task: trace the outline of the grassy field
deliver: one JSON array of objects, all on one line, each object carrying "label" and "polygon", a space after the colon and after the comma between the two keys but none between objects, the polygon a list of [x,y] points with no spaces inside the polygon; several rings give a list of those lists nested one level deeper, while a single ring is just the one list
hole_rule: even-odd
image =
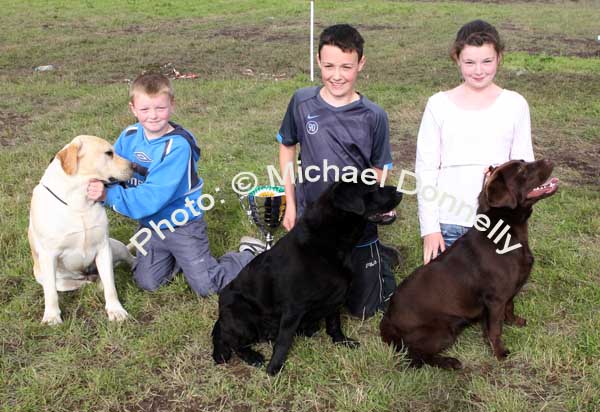
[{"label": "grassy field", "polygon": [[[536,156],[553,159],[562,185],[558,194],[539,203],[530,222],[531,244],[536,260],[529,284],[517,299],[517,311],[529,320],[526,329],[505,328],[504,339],[512,354],[502,363],[495,361],[477,326],[468,329],[449,352],[463,361],[466,369],[453,373],[430,368],[407,369],[407,362],[379,340],[379,315],[365,321],[343,317],[346,333],[362,342],[361,348],[353,351],[333,345],[323,331],[312,339],[298,338],[283,372],[275,379],[236,360],[230,366],[214,366],[211,357],[210,331],[216,317],[217,298],[196,298],[181,277],[154,294],[138,290],[126,269],[117,270],[118,295],[133,319],[121,324],[108,324],[102,292],[94,285],[60,296],[64,324],[57,327],[42,326],[43,292],[34,280],[26,235],[30,194],[52,156],[77,134],[95,134],[113,141],[121,130],[134,120],[127,110],[127,80],[148,69],[198,73],[198,80],[176,80],[177,120],[195,133],[204,153],[198,169],[210,194],[220,187],[224,201],[206,216],[214,256],[237,247],[239,236],[256,232],[245,219],[229,184],[234,174],[251,170],[267,183],[266,165],[276,164],[278,150],[275,137],[292,91],[310,84],[308,62],[308,1],[125,1],[2,1],[0,53],[0,411],[474,411],[600,411],[600,178],[600,30],[599,1],[468,1],[462,2],[357,0],[316,2],[316,32],[333,23],[347,22],[359,27],[366,41],[367,64],[358,88],[389,113],[395,170],[413,170],[417,128],[428,96],[458,84],[458,72],[447,57],[451,40],[461,24],[478,17],[496,24],[508,48],[497,82],[524,95],[530,104]],[[420,264],[421,252],[414,197],[406,196],[400,207],[401,219],[383,231],[382,239],[405,250],[405,265],[396,273],[399,281]],[[134,233],[135,223],[111,213],[111,235],[125,241]],[[54,64],[54,71],[34,73],[34,66]],[[265,343],[261,349],[269,358],[271,347]]]}]

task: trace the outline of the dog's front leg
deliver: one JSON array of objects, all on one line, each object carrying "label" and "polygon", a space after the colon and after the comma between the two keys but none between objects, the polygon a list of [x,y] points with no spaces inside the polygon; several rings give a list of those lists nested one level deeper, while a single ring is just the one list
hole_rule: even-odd
[{"label": "dog's front leg", "polygon": [[293,342],[294,336],[304,313],[299,313],[294,311],[294,313],[284,313],[281,318],[278,334],[274,346],[272,357],[267,367],[267,373],[271,375],[276,375],[282,368],[285,362],[289,350]]},{"label": "dog's front leg", "polygon": [[53,325],[62,323],[60,307],[59,308],[58,294],[56,286],[56,274],[57,256],[41,252],[39,255],[40,275],[41,281],[43,287],[45,307],[42,323]]},{"label": "dog's front leg", "polygon": [[95,261],[99,274],[103,286],[106,306],[105,307],[110,321],[121,321],[127,318],[128,314],[122,306],[118,299],[117,293],[114,280],[114,275],[111,249],[109,243],[108,238],[107,237],[104,243],[97,253]]},{"label": "dog's front leg", "polygon": [[498,360],[503,360],[510,352],[505,348],[501,337],[504,318],[505,304],[503,303],[494,301],[487,305],[487,313],[488,317],[487,322],[487,334],[489,342],[495,355]]},{"label": "dog's front leg", "polygon": [[339,311],[335,311],[334,313],[326,317],[326,332],[332,339],[335,344],[342,344],[348,347],[352,348],[356,348],[359,346],[359,342],[353,339],[346,337],[343,332],[341,328],[341,322],[340,315]]}]

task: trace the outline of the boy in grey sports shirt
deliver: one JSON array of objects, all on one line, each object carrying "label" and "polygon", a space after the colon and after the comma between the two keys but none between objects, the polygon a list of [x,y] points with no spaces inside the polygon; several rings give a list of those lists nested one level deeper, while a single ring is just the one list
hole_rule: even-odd
[{"label": "boy in grey sports shirt", "polygon": [[[291,230],[307,205],[316,201],[324,190],[353,168],[360,175],[363,170],[372,169],[374,178],[380,181],[384,168],[391,168],[392,161],[389,142],[389,129],[387,115],[383,109],[355,91],[356,80],[365,63],[363,52],[364,40],[355,28],[345,24],[329,26],[321,33],[317,60],[320,68],[323,85],[298,89],[292,97],[277,137],[280,144],[280,165],[284,181],[287,204],[283,225],[287,230]],[[383,309],[396,286],[391,267],[392,261],[398,258],[394,250],[381,245],[378,239],[377,226],[371,223],[352,255],[352,264],[355,269],[347,303],[348,310],[355,316],[370,317],[379,309]],[[304,172],[294,188],[290,167],[296,171],[296,144],[300,146],[301,167]]]}]

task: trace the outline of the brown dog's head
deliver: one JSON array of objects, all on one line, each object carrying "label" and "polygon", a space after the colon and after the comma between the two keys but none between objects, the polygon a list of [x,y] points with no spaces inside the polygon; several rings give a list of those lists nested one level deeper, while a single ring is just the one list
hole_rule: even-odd
[{"label": "brown dog's head", "polygon": [[555,193],[558,188],[558,179],[551,176],[553,165],[551,161],[543,159],[532,162],[526,162],[522,160],[511,160],[495,168],[490,167],[490,171],[479,197],[479,212],[486,212],[493,208],[504,208],[509,209],[528,208],[538,201]]},{"label": "brown dog's head", "polygon": [[74,176],[81,176],[88,179],[93,178],[107,182],[114,181],[126,181],[131,177],[133,172],[131,163],[127,160],[115,154],[112,145],[103,139],[93,136],[80,135],[76,137],[57,154],[56,158],[60,161],[62,168],[67,175]]}]

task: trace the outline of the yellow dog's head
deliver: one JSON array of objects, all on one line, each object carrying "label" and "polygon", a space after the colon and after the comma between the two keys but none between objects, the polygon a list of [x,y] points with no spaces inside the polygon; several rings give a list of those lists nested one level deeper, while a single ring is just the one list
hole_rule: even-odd
[{"label": "yellow dog's head", "polygon": [[67,175],[84,177],[88,179],[94,178],[100,180],[108,182],[113,181],[126,181],[132,176],[133,171],[131,162],[119,156],[115,153],[112,145],[105,140],[95,136],[81,135],[76,137],[59,152],[56,157],[60,162],[63,170]]}]

